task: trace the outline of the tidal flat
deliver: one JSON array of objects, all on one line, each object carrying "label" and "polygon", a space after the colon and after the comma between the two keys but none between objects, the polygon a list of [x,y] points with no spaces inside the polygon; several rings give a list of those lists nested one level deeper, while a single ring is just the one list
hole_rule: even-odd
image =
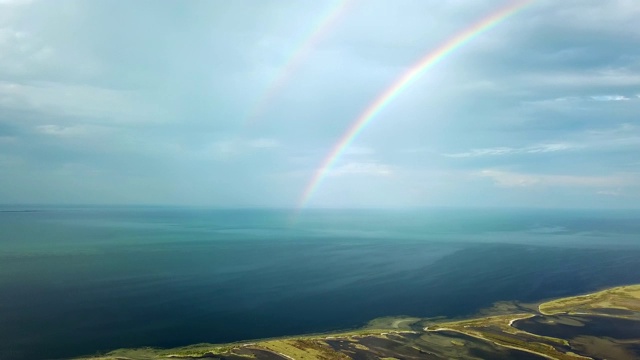
[{"label": "tidal flat", "polygon": [[[607,289],[594,293],[562,298],[537,304],[499,303],[494,308],[485,310],[482,316],[453,321],[445,319],[425,319],[409,317],[386,317],[373,320],[364,328],[348,332],[330,333],[261,340],[220,345],[202,344],[172,349],[122,349],[97,357],[83,357],[76,360],[183,359],[278,359],[282,360],[301,359],[479,359],[548,359],[569,360],[606,358],[623,360],[640,357],[640,284]],[[610,309],[621,310],[612,313]]]}]

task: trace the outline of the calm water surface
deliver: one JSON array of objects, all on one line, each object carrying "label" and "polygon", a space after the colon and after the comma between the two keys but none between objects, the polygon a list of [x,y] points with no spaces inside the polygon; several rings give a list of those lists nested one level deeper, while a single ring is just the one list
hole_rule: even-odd
[{"label": "calm water surface", "polygon": [[465,316],[501,300],[533,301],[640,281],[640,213],[636,211],[442,210],[400,211],[306,211],[296,217],[289,211],[261,210],[215,210],[178,208],[108,207],[63,208],[49,207],[2,207],[0,214],[0,359],[53,359],[108,351],[116,348],[148,346],[171,347],[201,342],[221,342],[359,327],[372,318],[388,315]]}]

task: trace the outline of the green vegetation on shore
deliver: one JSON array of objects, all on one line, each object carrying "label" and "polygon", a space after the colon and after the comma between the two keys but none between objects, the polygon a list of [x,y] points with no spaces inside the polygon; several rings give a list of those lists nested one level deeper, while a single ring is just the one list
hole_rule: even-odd
[{"label": "green vegetation on shore", "polygon": [[[316,334],[260,340],[219,345],[201,344],[172,349],[158,349],[148,348],[115,350],[103,356],[82,358],[95,360],[168,359],[267,359],[351,359],[355,357],[375,357],[383,359],[458,358],[470,358],[486,357],[505,359],[526,354],[526,358],[570,360],[588,359],[605,354],[610,359],[640,357],[632,351],[640,348],[640,337],[616,341],[615,336],[600,339],[589,334],[587,325],[603,316],[612,321],[640,321],[640,284],[612,288],[589,294],[563,298],[536,304],[501,303],[476,318],[452,321],[445,319],[424,319],[412,317],[386,317],[373,320],[362,329],[328,334]],[[579,336],[568,333],[564,336],[552,336],[526,331],[515,326],[520,322],[527,323],[530,327],[546,329],[550,326],[570,325],[585,332]]]},{"label": "green vegetation on shore", "polygon": [[546,302],[539,305],[539,312],[545,315],[550,315],[562,313],[583,313],[607,315],[608,314],[598,310],[605,309],[616,309],[635,312],[640,312],[640,285],[632,285],[628,286],[622,286],[604,290],[595,293],[577,296],[558,299]]}]

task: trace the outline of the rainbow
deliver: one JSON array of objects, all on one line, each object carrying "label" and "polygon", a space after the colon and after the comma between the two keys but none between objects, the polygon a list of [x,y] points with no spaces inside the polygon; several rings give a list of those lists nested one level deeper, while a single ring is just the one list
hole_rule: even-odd
[{"label": "rainbow", "polygon": [[344,151],[371,121],[390,103],[415,82],[428,70],[452,53],[479,35],[495,26],[520,10],[534,0],[522,0],[513,2],[466,28],[427,54],[400,77],[388,88],[382,93],[363,111],[342,136],[322,162],[307,186],[298,204],[298,209],[304,208],[330,169]]},{"label": "rainbow", "polygon": [[330,30],[346,12],[352,0],[339,0],[326,12],[325,16],[321,16],[306,38],[301,43],[289,58],[278,74],[270,84],[265,92],[256,104],[251,110],[245,122],[245,125],[255,122],[265,111],[273,99],[279,92],[316,46],[321,39],[323,39]]}]

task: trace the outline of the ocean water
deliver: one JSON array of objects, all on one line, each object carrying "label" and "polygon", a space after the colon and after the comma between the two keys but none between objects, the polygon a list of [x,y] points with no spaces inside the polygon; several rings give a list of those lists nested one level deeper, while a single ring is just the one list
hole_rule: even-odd
[{"label": "ocean water", "polygon": [[0,359],[54,359],[104,352],[121,347],[172,347],[202,342],[216,343],[353,328],[379,316],[397,315],[462,317],[502,300],[533,301],[591,291],[605,287],[640,282],[640,211],[441,209],[401,211],[309,210],[294,216],[290,210],[222,210],[150,207],[4,207],[0,208]]}]

